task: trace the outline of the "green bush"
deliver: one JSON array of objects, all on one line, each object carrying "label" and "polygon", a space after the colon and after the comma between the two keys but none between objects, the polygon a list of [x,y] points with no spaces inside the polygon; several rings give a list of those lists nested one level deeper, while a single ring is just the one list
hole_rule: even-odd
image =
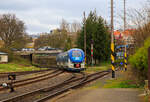
[{"label": "green bush", "polygon": [[132,66],[138,73],[140,81],[142,81],[143,82],[146,78],[147,80],[148,65],[148,47],[150,47],[150,39],[149,37],[146,41],[145,39],[144,46],[142,47],[137,49],[136,53],[133,55],[129,57],[129,62]]}]

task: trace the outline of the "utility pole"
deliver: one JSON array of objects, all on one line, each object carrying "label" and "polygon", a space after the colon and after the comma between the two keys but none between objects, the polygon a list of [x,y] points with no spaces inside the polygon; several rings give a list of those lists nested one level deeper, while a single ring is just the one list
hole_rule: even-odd
[{"label": "utility pole", "polygon": [[85,12],[83,13],[84,17],[84,47],[85,59],[85,66],[86,64],[86,21]]},{"label": "utility pole", "polygon": [[113,0],[111,0],[111,59],[112,73],[112,78],[115,78],[115,59],[114,46],[114,27],[113,20],[114,22],[113,16],[114,18],[113,13]]},{"label": "utility pole", "polygon": [[126,29],[126,0],[124,0],[124,32]]},{"label": "utility pole", "polygon": [[[125,45],[124,58],[124,66],[126,72],[127,70],[127,47],[126,49],[127,44],[125,40]],[[125,34],[126,26],[126,0],[124,0],[124,32]]]}]

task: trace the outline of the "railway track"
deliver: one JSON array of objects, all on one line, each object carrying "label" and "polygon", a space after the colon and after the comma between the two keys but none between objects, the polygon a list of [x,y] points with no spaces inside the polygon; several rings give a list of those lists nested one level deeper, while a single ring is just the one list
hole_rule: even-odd
[{"label": "railway track", "polygon": [[47,69],[36,70],[32,71],[27,71],[13,72],[1,72],[0,74],[0,78],[8,77],[9,74],[16,74],[17,76],[22,75],[30,74],[34,73],[43,72],[55,69],[57,69],[57,66],[50,66],[48,67],[47,68]]},{"label": "railway track", "polygon": [[[14,81],[12,84],[13,84],[13,87],[17,88],[18,87],[30,84],[44,80],[52,78],[64,72],[65,71],[56,70],[52,72],[51,72],[41,75],[34,77],[21,80]],[[2,84],[0,84],[1,88],[0,86],[0,91],[6,90],[7,88],[2,87]],[[7,83],[7,84],[11,84],[9,83],[11,82]]]},{"label": "railway track", "polygon": [[87,83],[102,77],[110,73],[109,69],[108,71],[103,71],[88,75],[84,74],[85,73],[80,73],[81,75],[77,77],[75,76],[77,75],[73,75],[69,78],[60,83],[58,83],[55,85],[48,87],[43,88],[33,91],[20,95],[7,99],[3,100],[0,101],[3,102],[43,102],[47,100],[48,100],[53,97],[69,90],[72,89],[79,87]]},{"label": "railway track", "polygon": [[32,71],[28,71],[14,72],[8,72],[0,73],[0,78],[8,77],[9,74],[14,74],[18,76],[21,75],[31,74],[34,73],[43,72],[51,70],[52,69],[48,69],[44,70],[38,70]]}]

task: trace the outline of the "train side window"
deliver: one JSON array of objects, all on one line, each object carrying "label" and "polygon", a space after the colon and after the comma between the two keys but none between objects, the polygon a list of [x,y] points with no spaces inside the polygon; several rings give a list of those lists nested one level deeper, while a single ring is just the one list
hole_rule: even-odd
[{"label": "train side window", "polygon": [[63,63],[65,60],[65,56],[63,56]]},{"label": "train side window", "polygon": [[64,56],[64,60],[66,63],[66,56]]},{"label": "train side window", "polygon": [[68,61],[69,56],[67,54],[66,59],[67,63]]},{"label": "train side window", "polygon": [[68,61],[68,55],[66,55],[66,59],[65,59],[67,63]]}]

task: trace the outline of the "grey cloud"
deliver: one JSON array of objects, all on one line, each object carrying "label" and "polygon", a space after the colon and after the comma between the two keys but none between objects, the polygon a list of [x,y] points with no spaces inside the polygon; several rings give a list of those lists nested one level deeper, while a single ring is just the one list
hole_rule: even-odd
[{"label": "grey cloud", "polygon": [[[77,22],[82,22],[83,15],[83,11],[86,11],[86,17],[90,11],[96,9],[98,14],[108,21],[109,21],[110,17],[110,0],[0,0],[0,14],[7,13],[14,13],[20,19],[24,21],[27,27],[27,32],[31,32],[29,33],[36,32],[47,32],[51,29],[58,27],[62,19],[62,18],[68,21],[68,22],[72,22],[75,20],[79,21]],[[115,4],[115,12],[114,14],[118,16],[119,13],[122,13],[123,7],[123,0],[114,0]],[[141,5],[138,3],[145,0],[127,0],[128,6],[129,7],[138,7]],[[117,17],[115,17],[115,19],[120,19]]]}]

